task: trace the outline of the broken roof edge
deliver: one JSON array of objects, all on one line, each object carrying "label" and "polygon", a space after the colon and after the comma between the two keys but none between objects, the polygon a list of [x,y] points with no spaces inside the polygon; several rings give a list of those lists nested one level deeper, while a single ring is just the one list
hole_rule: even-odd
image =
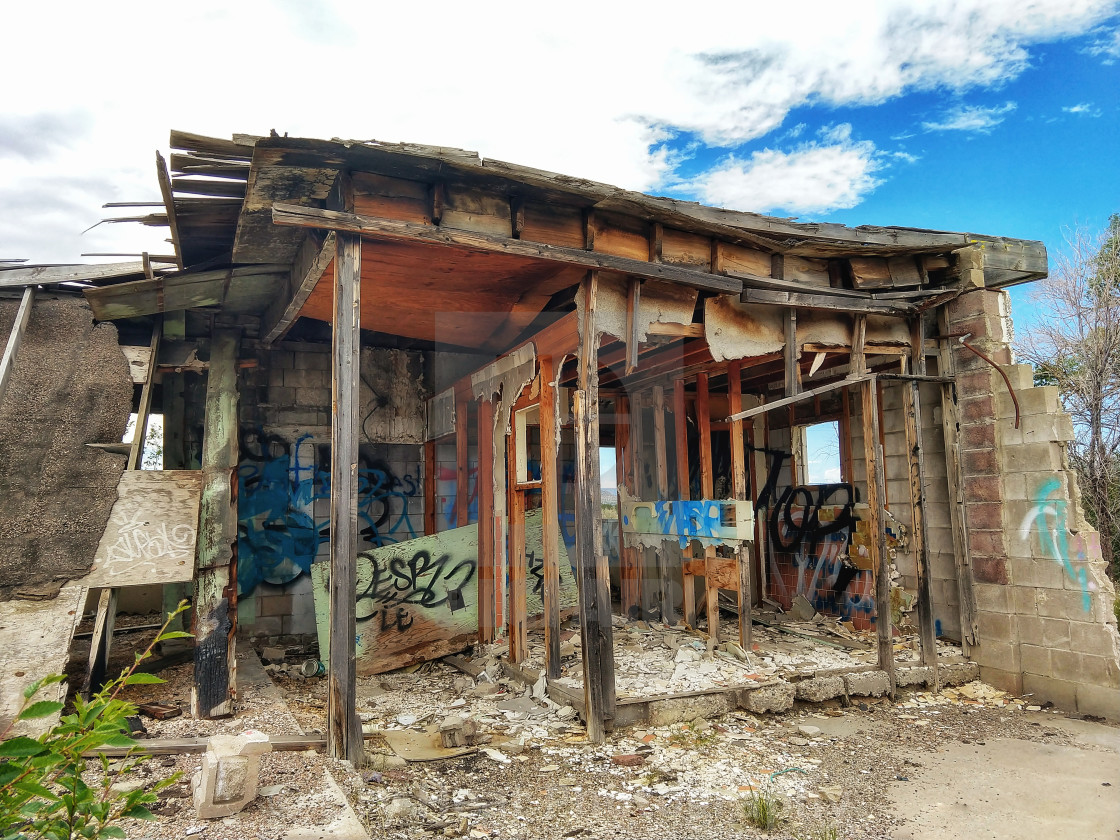
[{"label": "broken roof edge", "polygon": [[429,162],[438,164],[437,172],[451,166],[463,174],[508,180],[590,201],[596,208],[634,213],[654,220],[668,222],[687,219],[717,233],[747,238],[778,252],[799,255],[800,246],[807,246],[806,253],[819,253],[820,246],[842,246],[845,256],[954,250],[980,242],[1012,242],[1027,246],[1044,256],[1045,248],[1041,242],[992,235],[907,227],[864,225],[853,227],[832,223],[804,222],[629,190],[605,183],[507,162],[494,158],[484,158],[476,152],[452,147],[378,141],[277,137],[259,138],[253,150],[270,150],[314,153],[342,152],[336,157],[320,162],[339,166],[354,162],[347,158],[370,153],[411,161],[421,169],[432,168]]}]

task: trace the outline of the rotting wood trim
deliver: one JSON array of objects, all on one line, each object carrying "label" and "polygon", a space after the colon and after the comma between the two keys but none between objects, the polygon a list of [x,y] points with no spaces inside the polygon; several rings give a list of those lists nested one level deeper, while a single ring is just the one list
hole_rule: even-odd
[{"label": "rotting wood trim", "polygon": [[[677,482],[677,495],[680,500],[687,502],[690,498],[690,480],[687,438],[687,417],[684,379],[679,378],[674,381],[673,407]],[[682,588],[683,592],[682,603],[685,624],[692,628],[696,627],[695,585],[693,576],[685,570],[685,566],[693,557],[691,541],[681,548]]]},{"label": "rotting wood trim", "polygon": [[[744,543],[739,549],[737,560],[739,573],[738,600],[739,642],[744,651],[750,651],[752,638],[751,608],[753,599],[751,587],[750,562],[750,551]],[[730,441],[732,476],[732,497],[738,500],[748,500],[748,482],[747,457],[742,419],[730,422]],[[728,366],[728,406],[732,416],[742,410],[742,360],[734,360]]]},{"label": "rotting wood trim", "polygon": [[738,294],[742,292],[742,282],[734,278],[717,276],[707,272],[610,255],[603,253],[484,234],[326,210],[277,203],[273,205],[273,222],[278,225],[330,229],[357,233],[374,238],[466,247],[493,253],[502,253],[630,275],[647,279],[670,281],[709,291]]},{"label": "rotting wood trim", "polygon": [[539,414],[541,441],[541,475],[543,590],[545,669],[549,678],[558,678],[561,672],[560,639],[559,515],[557,469],[559,422],[556,376],[552,356],[545,355],[539,358],[540,393]]},{"label": "rotting wood trim", "polygon": [[337,233],[330,231],[320,246],[312,233],[305,238],[292,265],[288,287],[289,294],[278,298],[269,308],[263,321],[269,325],[261,342],[266,346],[282,339],[298,317],[300,311],[336,254],[337,246]]},{"label": "rotting wood trim", "polygon": [[364,749],[356,705],[356,603],[357,502],[358,484],[357,475],[359,428],[358,406],[360,374],[360,309],[362,245],[360,236],[339,234],[333,287],[332,394],[330,524],[330,606],[328,688],[328,751],[332,758],[362,764]]},{"label": "rotting wood trim", "polygon": [[740,302],[747,303],[784,306],[815,310],[846,312],[854,311],[902,317],[912,315],[916,308],[903,302],[876,300],[860,295],[855,297],[836,295],[834,289],[832,294],[827,293],[801,292],[745,288],[740,296]]},{"label": "rotting wood trim", "polygon": [[496,626],[495,589],[497,560],[495,549],[494,474],[495,453],[494,448],[495,416],[495,403],[488,398],[479,401],[478,418],[478,453],[479,462],[476,485],[479,489],[478,498],[478,581],[477,585],[479,636],[480,643],[488,643],[494,641]]},{"label": "rotting wood trim", "polygon": [[184,267],[181,240],[176,213],[174,197],[169,173],[166,162],[161,153],[156,150],[156,160],[157,176],[163,202],[165,207],[177,266],[181,271]]},{"label": "rotting wood trim", "polygon": [[[660,384],[653,387],[654,441],[658,494],[658,499],[669,499],[669,487],[664,387]],[[656,549],[660,613],[662,622],[670,625],[675,624],[675,615],[668,584],[669,578],[666,548],[663,544]],[[619,505],[620,514],[623,506]],[[620,536],[622,531],[620,522]]]},{"label": "rotting wood trim", "polygon": [[144,264],[141,260],[135,262],[113,263],[93,265],[75,265],[45,266],[9,269],[0,269],[0,288],[16,288],[39,285],[53,285],[65,283],[80,283],[144,275]]},{"label": "rotting wood trim", "polygon": [[162,319],[154,324],[149,349],[149,361],[136,417],[133,438],[130,446],[126,469],[133,470],[142,468],[143,451],[145,446],[159,350],[162,334],[163,324]]}]

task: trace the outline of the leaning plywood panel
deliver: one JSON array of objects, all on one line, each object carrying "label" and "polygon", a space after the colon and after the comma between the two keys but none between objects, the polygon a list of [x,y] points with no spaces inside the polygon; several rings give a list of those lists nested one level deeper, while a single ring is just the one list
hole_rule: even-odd
[{"label": "leaning plywood panel", "polygon": [[202,472],[186,470],[166,471],[129,470],[122,474],[118,489],[118,496],[94,558],[94,567],[82,583],[91,588],[162,584],[191,581],[193,577]]},{"label": "leaning plywood panel", "polygon": [[[380,673],[456,652],[476,642],[478,634],[477,528],[474,524],[368,551],[358,555],[356,607],[357,626],[356,649],[358,676]],[[527,554],[526,598],[528,616],[542,614],[543,574],[542,515],[539,510],[525,515],[525,534]],[[312,566],[320,656],[325,662],[329,647],[328,582],[329,568],[324,562]],[[560,589],[559,607],[562,611],[577,606],[577,588],[563,541],[559,545]]]},{"label": "leaning plywood panel", "polygon": [[[113,324],[95,325],[90,308],[83,300],[72,298],[54,299],[37,295],[0,412],[0,602],[10,597],[53,598],[64,581],[87,574],[112,509],[126,459],[121,455],[92,449],[85,444],[120,442],[132,404],[133,383]],[[7,342],[19,300],[0,300],[0,345]]]}]

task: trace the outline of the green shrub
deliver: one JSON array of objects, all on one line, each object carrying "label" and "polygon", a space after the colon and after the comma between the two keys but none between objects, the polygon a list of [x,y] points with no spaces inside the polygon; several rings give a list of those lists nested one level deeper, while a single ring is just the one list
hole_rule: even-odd
[{"label": "green shrub", "polygon": [[[126,838],[120,823],[126,819],[154,819],[146,806],[157,801],[156,792],[177,782],[180,774],[135,790],[113,786],[150,757],[135,753],[127,718],[136,714],[135,706],[117,697],[127,685],[163,683],[159,677],[136,670],[142,661],[150,656],[157,642],[191,635],[166,629],[172,619],[188,607],[182,601],[144,652],[136,654],[134,664],[86,701],[76,697],[73,714],[61,715],[59,722],[38,738],[23,736],[8,737],[18,722],[48,718],[64,709],[60,701],[34,699],[43,688],[64,681],[64,675],[55,674],[32,683],[25,689],[23,704],[14,721],[0,735],[0,839],[5,840],[70,840],[74,838]],[[95,764],[84,756],[103,747],[130,748],[125,758],[113,763],[105,755],[97,755]],[[97,779],[88,784],[82,776],[92,769]]]},{"label": "green shrub", "polygon": [[750,824],[765,831],[769,831],[777,827],[781,821],[781,811],[784,804],[779,795],[765,785],[757,789],[752,789],[742,803],[744,816]]}]

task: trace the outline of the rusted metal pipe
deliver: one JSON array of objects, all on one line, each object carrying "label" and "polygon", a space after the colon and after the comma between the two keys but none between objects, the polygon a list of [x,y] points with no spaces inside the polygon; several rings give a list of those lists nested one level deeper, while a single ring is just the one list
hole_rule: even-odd
[{"label": "rusted metal pipe", "polygon": [[1000,374],[1006,384],[1015,409],[1014,429],[1018,429],[1020,425],[1020,407],[1017,395],[1008,376],[1001,366],[982,351],[966,340],[973,334],[969,333],[950,333],[938,337],[942,339],[957,338],[960,344],[987,363]]}]

